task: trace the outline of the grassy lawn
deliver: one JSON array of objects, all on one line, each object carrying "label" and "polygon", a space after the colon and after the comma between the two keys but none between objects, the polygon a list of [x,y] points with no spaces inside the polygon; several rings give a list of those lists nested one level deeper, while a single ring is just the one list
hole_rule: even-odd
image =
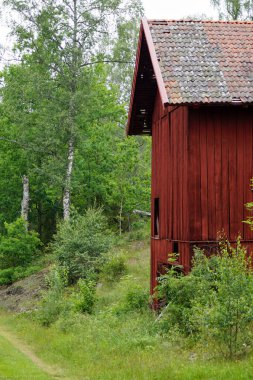
[{"label": "grassy lawn", "polygon": [[52,378],[47,375],[41,370],[30,360],[23,354],[13,347],[7,340],[0,336],[0,380],[13,380],[11,379],[20,380],[34,379],[39,380],[51,380]]},{"label": "grassy lawn", "polygon": [[[42,360],[51,365],[55,365],[62,369],[65,376],[72,380],[199,380],[244,380],[253,379],[253,356],[237,361],[231,362],[215,358],[211,349],[207,352],[202,348],[191,347],[178,344],[167,338],[160,335],[154,322],[155,316],[150,310],[138,311],[124,311],[124,298],[129,288],[134,284],[138,284],[147,289],[149,284],[149,247],[141,242],[133,244],[126,253],[128,261],[128,273],[123,279],[111,285],[101,284],[98,289],[98,303],[94,315],[64,315],[54,324],[47,328],[40,326],[36,321],[25,315],[13,315],[1,312],[1,324],[7,328],[27,343]],[[31,363],[26,363],[24,357],[15,351],[11,354],[17,356],[17,369],[20,367],[20,377],[17,377],[18,370],[13,370],[16,375],[15,379],[23,379],[28,367]],[[1,351],[0,363],[3,374],[11,379],[12,361],[11,356],[3,356]],[[34,379],[47,379],[47,377],[38,377]],[[6,349],[1,347],[2,351],[6,353]]]},{"label": "grassy lawn", "polygon": [[[151,318],[135,315],[127,318],[101,317],[88,317],[81,320],[65,332],[60,330],[67,327],[62,320],[62,325],[52,326],[46,330],[35,323],[31,324],[24,318],[17,319],[9,316],[3,316],[4,323],[30,344],[38,355],[45,361],[53,365],[55,364],[64,369],[64,374],[71,379],[86,380],[90,379],[107,380],[111,379],[128,380],[195,380],[199,379],[218,380],[240,380],[253,379],[253,357],[237,362],[216,361],[212,359],[203,359],[202,353],[194,350],[195,360],[191,360],[192,351],[175,347],[169,342],[156,336],[150,332]],[[27,370],[26,364],[22,361],[19,365],[23,372],[15,379],[22,379]],[[13,359],[7,358],[6,369],[12,370],[9,366]],[[15,370],[16,376],[19,370]],[[37,377],[43,379],[48,377]]]}]

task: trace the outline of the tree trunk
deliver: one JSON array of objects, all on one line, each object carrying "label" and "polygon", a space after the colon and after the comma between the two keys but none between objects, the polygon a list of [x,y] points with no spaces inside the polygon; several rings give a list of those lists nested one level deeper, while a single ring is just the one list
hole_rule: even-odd
[{"label": "tree trunk", "polygon": [[29,204],[29,181],[28,177],[24,175],[22,178],[23,186],[23,198],[21,204],[21,217],[27,222],[28,222]]},{"label": "tree trunk", "polygon": [[120,209],[119,212],[119,234],[121,237],[122,233],[122,219],[123,205],[123,201],[121,197]]},{"label": "tree trunk", "polygon": [[76,106],[76,97],[77,79],[76,81],[78,71],[77,66],[77,56],[79,53],[77,47],[77,33],[78,27],[77,4],[77,0],[73,0],[73,24],[72,47],[72,62],[71,75],[72,79],[70,85],[70,90],[71,94],[69,106],[69,118],[68,122],[69,126],[69,133],[68,152],[67,167],[65,181],[65,185],[63,197],[63,217],[64,221],[69,220],[70,216],[71,189],[71,181],[73,168],[74,154],[74,132],[75,128]]},{"label": "tree trunk", "polygon": [[69,142],[68,149],[68,163],[67,168],[65,181],[65,185],[63,197],[63,217],[65,221],[69,219],[70,215],[70,200],[71,180],[73,167],[74,155],[74,141],[71,137]]}]

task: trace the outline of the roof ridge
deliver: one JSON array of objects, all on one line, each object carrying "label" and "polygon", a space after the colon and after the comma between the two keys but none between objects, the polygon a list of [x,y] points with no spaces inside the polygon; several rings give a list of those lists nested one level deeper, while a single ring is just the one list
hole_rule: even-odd
[{"label": "roof ridge", "polygon": [[223,20],[208,20],[182,19],[147,19],[148,23],[166,23],[170,22],[181,23],[201,23],[228,24],[248,24],[253,25],[253,21],[233,20],[229,21]]}]

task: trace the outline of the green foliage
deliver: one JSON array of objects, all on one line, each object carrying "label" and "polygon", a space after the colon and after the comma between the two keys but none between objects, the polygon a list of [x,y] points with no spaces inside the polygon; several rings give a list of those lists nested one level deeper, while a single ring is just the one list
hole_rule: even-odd
[{"label": "green foliage", "polygon": [[26,266],[32,262],[36,256],[38,249],[41,245],[41,243],[37,233],[33,231],[28,231],[25,223],[23,219],[19,217],[15,222],[9,223],[5,223],[6,233],[1,235],[0,240],[0,269],[6,269],[11,267]]},{"label": "green foliage", "polygon": [[[243,222],[247,224],[248,224],[251,230],[253,230],[253,216],[251,215],[248,215],[247,219]],[[246,202],[246,207],[251,213],[252,215],[253,208],[253,202],[248,202],[247,204]],[[251,187],[253,187],[253,179],[251,179]]]},{"label": "green foliage", "polygon": [[47,280],[48,290],[44,294],[39,308],[37,312],[36,316],[39,322],[44,326],[49,326],[53,323],[59,318],[60,314],[69,309],[69,306],[64,298],[64,294],[65,288],[67,284],[68,279],[67,272],[64,268],[60,268],[54,267],[50,272],[46,279]]},{"label": "green foliage", "polygon": [[219,16],[221,19],[236,20],[252,20],[253,18],[253,1],[251,0],[211,0],[211,4],[216,8],[217,8],[219,12]]},{"label": "green foliage", "polygon": [[23,266],[17,267],[13,267],[6,269],[0,269],[0,286],[3,285],[8,285],[23,278],[27,277],[41,270],[41,266],[37,265],[29,265],[28,267],[24,268]]},{"label": "green foliage", "polygon": [[148,292],[139,285],[137,284],[130,284],[126,294],[124,302],[125,304],[125,309],[130,311],[139,310],[143,310],[148,308],[149,294]]},{"label": "green foliage", "polygon": [[99,270],[101,254],[108,251],[112,243],[112,236],[108,229],[106,219],[101,208],[88,208],[84,215],[81,215],[74,213],[71,220],[60,224],[57,232],[51,245],[57,261],[61,267],[66,268],[68,275],[69,283],[74,283],[80,278],[93,278]]},{"label": "green foliage", "polygon": [[43,298],[40,304],[40,306],[36,314],[37,320],[44,326],[49,326],[58,320],[67,318],[68,315],[73,316],[76,312],[83,313],[92,313],[96,300],[96,282],[89,280],[79,279],[79,280],[74,289],[67,288],[68,282],[68,273],[65,267],[55,267],[50,272],[46,279],[47,280],[48,290],[44,292]]},{"label": "green foliage", "polygon": [[74,292],[71,297],[73,305],[73,309],[78,312],[91,314],[93,310],[96,300],[96,283],[93,281],[86,280],[82,279],[79,279],[77,285],[77,291]]},{"label": "green foliage", "polygon": [[108,202],[112,207],[116,208],[114,214],[118,223],[118,228],[119,232],[126,230],[131,228],[131,219],[136,220],[136,217],[133,218],[133,209],[139,209],[149,211],[150,205],[150,179],[151,157],[150,140],[144,139],[141,143],[138,138],[133,138],[129,139],[126,139],[118,143],[114,155],[114,161],[115,163],[113,172],[110,178],[110,184]]},{"label": "green foliage", "polygon": [[204,338],[208,337],[212,339],[218,344],[221,351],[225,356],[233,357],[242,353],[252,340],[250,333],[250,327],[253,320],[253,277],[250,267],[250,263],[247,258],[246,251],[241,245],[239,238],[235,249],[227,242],[221,242],[218,255],[208,259],[199,249],[195,249],[195,257],[193,263],[193,269],[190,275],[186,276],[178,275],[169,271],[166,275],[161,277],[161,281],[158,290],[160,298],[166,299],[167,305],[161,315],[161,325],[169,331],[175,327],[184,334]]},{"label": "green foliage", "polygon": [[0,270],[0,286],[3,285],[8,285],[12,283],[13,281],[14,268],[10,268],[6,269]]},{"label": "green foliage", "polygon": [[[128,261],[129,279],[123,278],[113,286],[102,285],[97,288],[97,298],[96,307],[92,314],[84,313],[63,312],[55,323],[46,328],[38,324],[36,320],[31,320],[31,313],[25,313],[17,314],[0,312],[0,325],[6,330],[17,336],[21,342],[27,342],[45,362],[62,369],[59,374],[59,378],[81,379],[85,376],[93,380],[105,380],[118,379],[131,380],[135,379],[142,380],[208,380],[212,379],[227,380],[248,380],[252,379],[253,354],[241,360],[222,360],[214,356],[214,347],[210,339],[206,339],[206,344],[199,344],[193,345],[191,340],[182,338],[175,334],[175,330],[169,335],[159,333],[158,323],[153,323],[158,316],[148,308],[129,312],[115,313],[116,303],[122,303],[131,283],[136,283],[147,289],[149,285],[149,260],[150,254],[148,244],[131,244],[125,242],[125,253]],[[20,378],[27,378],[27,365],[23,364],[24,368],[18,363],[16,373],[12,368],[11,363],[16,361],[15,355],[10,357],[11,353],[1,341],[0,348],[0,365],[4,375],[11,379],[15,379],[21,373]],[[73,288],[66,288],[65,295],[69,292]],[[22,373],[20,367],[24,369]]]},{"label": "green foliage", "polygon": [[126,259],[123,251],[118,253],[112,253],[103,257],[104,261],[104,262],[101,269],[101,278],[107,282],[112,283],[119,280],[121,276],[122,276],[127,273]]},{"label": "green foliage", "polygon": [[[141,0],[94,0],[91,7],[89,0],[43,1],[35,0],[32,7],[24,0],[5,0],[13,22],[13,33],[15,37],[15,49],[21,60],[21,65],[10,65],[3,70],[0,113],[1,131],[0,170],[4,174],[0,181],[0,227],[3,220],[10,221],[17,217],[21,196],[21,188],[20,177],[25,173],[30,179],[31,188],[29,221],[31,226],[38,231],[43,241],[48,242],[55,232],[56,222],[62,215],[62,207],[63,192],[67,186],[71,199],[71,204],[77,209],[85,209],[93,205],[95,201],[104,205],[105,213],[115,225],[122,218],[122,230],[127,229],[131,223],[131,213],[136,204],[149,205],[149,185],[150,173],[148,155],[150,148],[150,141],[144,149],[136,138],[125,140],[124,129],[126,117],[126,107],[118,98],[128,98],[129,92],[125,82],[130,83],[136,39],[136,31],[142,11]],[[73,144],[74,164],[68,180],[66,170],[68,166],[68,149],[70,140]],[[130,185],[123,194],[124,183]],[[123,161],[129,165],[123,168]],[[113,64],[103,64],[111,60]],[[103,31],[111,29],[109,34]],[[18,25],[14,20],[19,19]],[[131,195],[128,200],[127,193]]]},{"label": "green foliage", "polygon": [[139,220],[137,220],[132,223],[131,230],[127,236],[128,236],[129,241],[140,241],[149,240],[150,236],[150,220],[147,221],[147,218],[139,218]]}]

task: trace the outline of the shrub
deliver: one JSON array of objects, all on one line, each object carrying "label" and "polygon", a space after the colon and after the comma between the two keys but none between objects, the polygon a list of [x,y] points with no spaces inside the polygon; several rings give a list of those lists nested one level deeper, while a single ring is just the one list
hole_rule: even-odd
[{"label": "shrub", "polygon": [[160,323],[163,330],[170,332],[170,330],[177,329],[186,335],[192,334],[194,332],[195,328],[192,323],[191,319],[192,307],[192,301],[197,294],[200,283],[197,283],[195,278],[190,275],[186,276],[176,273],[173,269],[168,271],[168,273],[160,278],[160,283],[158,289],[158,297],[167,305],[162,314],[162,318]]},{"label": "shrub", "polygon": [[125,302],[125,308],[128,310],[141,310],[148,307],[149,295],[149,293],[139,285],[137,284],[134,284],[130,285],[128,290],[126,294],[124,304]]},{"label": "shrub", "polygon": [[166,299],[167,305],[161,315],[161,325],[167,324],[168,331],[175,326],[184,334],[204,338],[208,337],[215,341],[223,354],[231,358],[243,352],[251,339],[250,332],[250,325],[253,320],[253,275],[251,271],[249,259],[247,259],[246,252],[238,240],[236,247],[234,248],[227,242],[221,242],[218,255],[208,259],[199,249],[195,250],[192,273],[187,276],[175,276],[169,272],[161,278],[161,282],[158,288],[159,296]]},{"label": "shrub", "polygon": [[69,283],[74,283],[80,278],[92,278],[100,268],[100,258],[101,254],[108,251],[112,242],[112,238],[107,228],[106,220],[101,209],[89,208],[83,216],[75,213],[70,220],[59,225],[58,231],[54,238],[54,242],[52,244],[52,249],[56,256],[59,265],[64,267],[67,269],[69,277]]},{"label": "shrub", "polygon": [[127,270],[126,264],[126,260],[124,255],[121,251],[119,254],[115,253],[111,254],[108,256],[104,257],[104,264],[102,265],[101,274],[103,279],[108,282],[114,282],[118,280],[122,275],[126,274]]},{"label": "shrub", "polygon": [[72,301],[74,306],[74,310],[75,310],[82,313],[86,313],[86,312],[90,314],[92,313],[93,309],[96,299],[95,292],[96,294],[96,285],[94,281],[88,281],[80,278],[77,284],[77,291],[73,293],[72,297]]},{"label": "shrub", "polygon": [[27,231],[25,222],[21,217],[14,222],[10,223],[4,223],[6,231],[5,235],[0,236],[0,269],[4,269],[16,267],[29,265],[32,261],[36,255],[38,249],[41,244],[40,240],[37,233],[33,231]]},{"label": "shrub", "polygon": [[0,286],[4,285],[8,285],[12,283],[13,281],[14,268],[10,268],[6,269],[0,270]]},{"label": "shrub", "polygon": [[3,285],[7,285],[11,284],[16,281],[25,277],[27,277],[33,274],[41,269],[41,267],[37,265],[38,266],[34,265],[26,268],[22,267],[17,267],[5,269],[0,270],[0,286]]},{"label": "shrub", "polygon": [[42,325],[48,326],[55,322],[63,311],[69,308],[68,304],[64,298],[64,294],[65,288],[67,284],[67,273],[64,268],[60,268],[54,267],[46,278],[48,289],[44,294],[37,314],[37,318]]}]

